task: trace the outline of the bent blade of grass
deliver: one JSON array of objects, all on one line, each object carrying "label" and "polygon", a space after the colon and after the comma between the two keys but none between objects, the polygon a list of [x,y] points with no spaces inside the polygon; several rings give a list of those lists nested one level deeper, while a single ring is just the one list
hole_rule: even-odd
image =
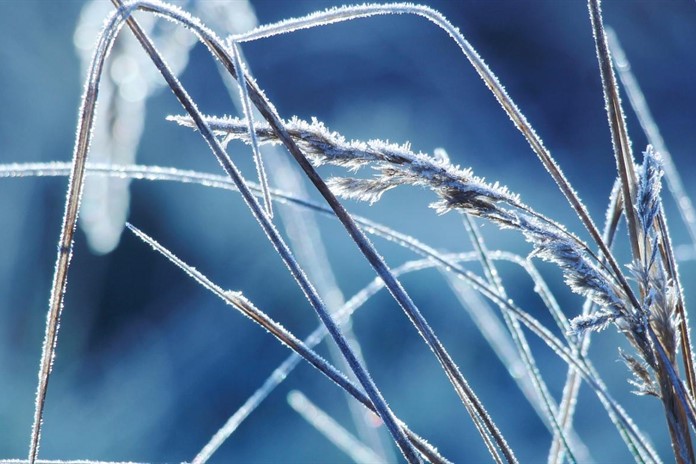
[{"label": "bent blade of grass", "polygon": [[[421,462],[417,451],[398,425],[394,415],[364,366],[359,361],[324,305],[322,301],[273,225],[248,188],[242,176],[208,126],[193,101],[163,60],[150,40],[133,18],[128,16],[127,24],[166,81],[168,85],[189,115],[196,121],[198,129],[220,164],[237,185],[247,205],[308,299],[324,324],[328,327],[331,334],[341,351],[373,402],[380,416],[389,430],[404,456],[410,464]],[[150,9],[175,21],[188,26],[208,45],[214,44],[216,51],[220,53],[228,71],[233,77],[237,77],[231,57],[214,34],[197,21],[181,11],[159,2],[135,2],[138,8],[146,10]],[[248,87],[254,90],[255,97],[261,97],[260,91],[255,88],[252,81],[247,81]],[[265,109],[271,111],[267,100],[262,99],[265,104]],[[121,5],[121,0],[111,0],[116,6]]]},{"label": "bent blade of grass", "polygon": [[302,393],[297,390],[293,390],[288,393],[287,400],[289,405],[302,417],[311,425],[342,451],[358,464],[378,464],[386,462],[370,448],[355,437],[331,417],[317,406]]},{"label": "bent blade of grass", "polygon": [[257,28],[249,32],[232,36],[231,39],[240,42],[251,41],[304,29],[322,26],[344,21],[380,15],[391,15],[408,14],[423,17],[444,30],[459,47],[514,124],[518,128],[553,179],[607,260],[620,284],[635,307],[639,307],[636,297],[620,267],[604,242],[587,209],[563,173],[560,167],[520,110],[509,96],[494,74],[459,30],[437,11],[425,6],[403,3],[369,4],[335,8],[298,18],[290,19]]},{"label": "bent blade of grass", "polygon": [[[105,26],[96,46],[83,93],[78,118],[77,131],[60,235],[47,316],[45,334],[40,363],[34,415],[28,455],[28,461],[33,464],[37,460],[45,404],[48,385],[56,350],[61,312],[63,308],[64,296],[67,286],[68,271],[72,254],[75,229],[84,182],[85,166],[92,135],[91,130],[95,117],[100,78],[104,63],[111,49],[114,40],[123,24],[118,18],[119,15],[113,15]],[[133,7],[127,7],[119,12],[129,13]]]},{"label": "bent blade of grass", "polygon": [[[211,281],[203,274],[195,268],[185,263],[151,237],[127,222],[126,226],[138,237],[186,273],[198,283],[208,290],[264,328],[280,341],[302,357],[371,410],[376,413],[376,408],[367,395],[339,371],[291,333],[257,308],[239,292],[225,291]],[[440,456],[425,441],[409,431],[405,424],[397,419],[400,428],[420,451],[432,462],[448,462]],[[328,332],[329,331],[325,324],[321,326]]]}]

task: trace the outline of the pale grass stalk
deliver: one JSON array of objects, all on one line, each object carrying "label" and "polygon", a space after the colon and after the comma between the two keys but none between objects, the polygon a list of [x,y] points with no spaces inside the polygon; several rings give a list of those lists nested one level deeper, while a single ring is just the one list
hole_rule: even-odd
[{"label": "pale grass stalk", "polygon": [[[643,272],[646,276],[652,272],[652,252],[658,245],[657,239],[647,238],[654,221],[661,211],[659,204],[659,191],[654,194],[657,198],[658,206],[648,220],[645,214],[641,215],[639,210],[643,205],[643,197],[652,194],[649,190],[641,196],[629,139],[610,52],[604,29],[599,0],[589,0],[588,2],[607,111],[617,165],[617,170],[621,179],[624,213],[627,219],[628,230],[635,263],[642,263]],[[655,333],[655,320],[651,319],[643,326],[653,346],[642,346],[638,342],[637,347],[644,360],[654,369],[659,388],[659,396],[662,402],[672,443],[673,452],[678,463],[694,462],[695,458],[688,421],[695,427],[694,418],[693,402],[683,387],[673,365],[675,347],[671,347],[670,352],[666,354],[663,342]],[[658,226],[662,231],[663,242],[661,247],[662,259],[673,265],[673,249],[665,247],[664,239],[666,232],[663,219]],[[641,289],[641,297],[649,298],[649,278],[639,282]],[[686,367],[688,371],[689,382],[693,382],[693,373],[690,368],[692,359],[690,353],[684,353]],[[632,328],[631,339],[638,340],[645,335]],[[674,280],[678,280],[675,266],[671,265],[667,267],[673,273],[669,276]],[[646,162],[650,159],[651,151],[650,146],[646,152]],[[670,327],[671,334],[666,334],[667,338],[673,338],[675,329]],[[642,305],[635,305],[636,311],[641,311]],[[659,182],[655,188],[659,190]]]},{"label": "pale grass stalk", "polygon": [[84,181],[84,169],[92,133],[91,129],[95,116],[99,77],[111,46],[123,23],[114,16],[98,41],[83,94],[78,120],[78,128],[62,223],[47,316],[46,328],[39,369],[34,416],[29,448],[28,461],[32,464],[37,460],[48,383],[54,359],[61,313],[63,308],[63,299],[67,285],[68,269],[71,257],[75,228]]},{"label": "pale grass stalk", "polygon": [[266,175],[263,161],[255,133],[253,115],[246,84],[247,78],[247,72],[236,43],[232,41],[228,44],[232,52],[232,57],[238,80],[238,86],[240,90],[240,99],[242,104],[243,112],[248,123],[248,131],[251,142],[254,162],[257,170],[258,179],[262,189],[264,205],[267,214],[269,218],[273,219],[273,213],[272,204],[269,191],[268,180]]},{"label": "pale grass stalk", "polygon": [[301,392],[297,390],[292,390],[287,397],[288,404],[301,416],[318,431],[338,448],[346,454],[357,464],[376,464],[386,462],[370,448],[355,437],[337,422],[329,415],[322,410],[310,400]]},{"label": "pale grass stalk", "polygon": [[[327,255],[327,246],[318,225],[315,211],[298,205],[297,207],[282,208],[279,212],[279,217],[285,228],[289,242],[299,261],[304,267],[332,314],[344,307],[345,301],[343,293],[339,287],[330,261]],[[393,462],[397,459],[390,440],[383,427],[376,427],[371,423],[371,419],[358,404],[345,394],[345,398],[359,437],[363,441],[382,457],[382,461]],[[290,160],[283,156],[279,147],[267,147],[274,151],[268,154],[276,155],[267,157],[270,175],[275,185],[287,192],[294,192],[294,196],[308,198],[301,174],[293,166]],[[339,351],[333,343],[327,343],[331,358],[340,368],[346,372],[351,380],[357,381]],[[352,329],[352,325],[349,321],[342,326],[345,335],[360,360],[364,363],[360,344]],[[354,216],[357,223],[361,222]]]}]

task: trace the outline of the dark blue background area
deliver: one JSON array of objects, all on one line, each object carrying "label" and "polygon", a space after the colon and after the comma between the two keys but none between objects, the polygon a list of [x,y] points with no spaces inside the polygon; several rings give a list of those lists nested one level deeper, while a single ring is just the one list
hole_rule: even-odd
[{"label": "dark blue background area", "polygon": [[[41,457],[49,459],[91,459],[166,462],[189,460],[290,352],[267,333],[233,311],[127,232],[113,254],[95,256],[78,230],[54,371],[48,395]],[[421,18],[402,16],[364,19],[243,44],[249,68],[283,117],[314,117],[349,138],[411,142],[414,149],[429,153],[444,147],[454,162],[519,193],[525,202],[586,238],[586,234],[536,157],[453,42],[443,31]],[[484,58],[550,149],[598,223],[602,223],[615,169],[587,8],[583,1],[441,1],[426,2],[456,25]],[[66,178],[0,179],[0,437],[0,459],[25,457],[29,440],[40,351],[66,187]],[[237,194],[190,185],[134,181],[129,220],[225,288],[239,291],[301,338],[317,326],[315,315]],[[72,40],[82,1],[0,0],[0,163],[70,160],[83,78]],[[488,454],[442,370],[394,301],[382,292],[357,313],[353,324],[369,368],[397,415],[456,463],[488,461]],[[617,32],[690,195],[695,196],[693,150],[696,145],[696,57],[696,3],[689,1],[617,1],[604,4],[605,21]],[[490,412],[522,462],[545,462],[551,437],[436,270],[405,276],[403,283]],[[292,411],[285,400],[288,390],[299,389],[352,431],[345,401],[339,389],[310,367],[302,364],[222,447],[213,462],[348,462],[347,458]],[[347,208],[449,252],[471,250],[459,215],[439,216],[426,206],[435,198],[429,191],[404,187],[390,191],[373,207],[346,200]],[[164,116],[183,112],[169,91],[161,91],[148,101],[146,126],[137,162],[221,173],[199,135],[165,121]],[[613,393],[651,438],[665,461],[671,461],[669,440],[657,400],[632,396],[616,347],[628,345],[612,328],[594,337],[591,355]],[[625,462],[630,456],[593,393],[582,387],[576,428],[599,462]],[[374,273],[334,220],[318,219],[342,291],[348,298],[372,280]],[[181,80],[206,114],[235,114],[208,51],[197,45]],[[260,25],[300,15],[341,2],[253,0]],[[501,264],[501,273],[513,299],[545,323],[552,323],[524,274],[512,265]],[[530,341],[554,396],[559,399],[567,367],[531,334]],[[554,266],[538,264],[568,317],[578,314],[583,300],[567,291]],[[489,247],[527,254],[530,250],[518,234],[481,223]],[[373,240],[391,267],[415,258],[413,254],[380,239]],[[665,202],[675,244],[689,241],[671,198]],[[250,179],[256,176],[247,147],[232,144],[229,151]],[[637,159],[647,143],[631,110],[626,113]],[[687,305],[693,300],[694,261],[685,261],[681,266]],[[625,263],[628,249],[620,244],[616,254]],[[320,168],[321,175],[342,174],[340,169]]]}]

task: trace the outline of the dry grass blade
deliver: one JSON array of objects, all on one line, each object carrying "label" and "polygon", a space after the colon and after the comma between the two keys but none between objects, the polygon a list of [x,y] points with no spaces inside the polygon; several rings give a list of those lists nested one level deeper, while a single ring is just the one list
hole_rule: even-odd
[{"label": "dry grass blade", "polygon": [[248,132],[250,137],[259,183],[262,187],[264,204],[268,217],[272,219],[273,215],[272,204],[269,191],[268,181],[255,133],[253,115],[246,84],[248,77],[240,55],[237,43],[231,42],[230,47],[232,51],[233,62],[237,73],[242,104],[245,117],[248,122]]},{"label": "dry grass blade", "polygon": [[357,464],[376,464],[384,462],[381,457],[354,436],[344,428],[329,415],[322,410],[309,400],[304,394],[296,390],[292,390],[288,395],[287,400],[291,407],[316,429],[345,453]]},{"label": "dry grass blade", "polygon": [[80,106],[77,135],[73,154],[73,158],[60,236],[47,317],[46,330],[39,369],[34,418],[29,448],[28,461],[33,464],[37,460],[47,390],[56,348],[59,325],[67,283],[68,271],[71,257],[75,229],[84,182],[85,166],[92,133],[91,129],[94,119],[101,72],[112,43],[122,24],[114,16],[107,25],[97,45]]}]

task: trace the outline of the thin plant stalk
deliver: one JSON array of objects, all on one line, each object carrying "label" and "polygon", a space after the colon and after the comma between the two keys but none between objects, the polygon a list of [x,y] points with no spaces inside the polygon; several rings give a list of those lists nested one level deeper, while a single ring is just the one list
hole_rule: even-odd
[{"label": "thin plant stalk", "polygon": [[[696,212],[690,198],[686,195],[682,180],[656,123],[651,113],[639,84],[631,69],[630,63],[614,31],[607,27],[606,34],[608,43],[619,78],[627,95],[632,108],[638,119],[649,142],[661,156],[664,171],[668,187],[691,239],[692,247],[696,248]],[[688,387],[692,395],[696,392],[696,374],[694,369],[693,352],[689,327],[689,320],[683,300],[683,295],[680,288],[677,291],[677,313],[680,318],[680,323],[682,358]],[[674,255],[670,252],[666,260],[668,267],[668,271],[673,278],[676,285],[680,283],[676,270]],[[672,250],[668,233],[662,232],[661,236],[667,250]],[[660,212],[660,217],[664,217],[664,213]]]},{"label": "thin plant stalk", "polygon": [[384,462],[375,452],[345,429],[329,415],[317,406],[302,393],[296,389],[288,393],[287,400],[289,405],[303,418],[337,447],[346,454],[357,464],[380,464]]},{"label": "thin plant stalk", "polygon": [[247,90],[245,66],[242,61],[238,47],[236,43],[232,41],[229,45],[232,51],[233,62],[238,78],[238,86],[241,94],[240,98],[242,105],[244,115],[248,122],[248,129],[253,152],[253,156],[257,171],[258,178],[263,192],[264,207],[269,218],[273,218],[273,213],[272,204],[269,191],[268,180],[265,171],[264,165],[256,136],[256,132],[254,126],[253,114]]},{"label": "thin plant stalk", "polygon": [[[100,37],[96,47],[83,93],[78,120],[78,130],[73,155],[73,161],[70,174],[54,272],[46,323],[46,329],[39,368],[35,407],[28,457],[29,464],[34,464],[37,459],[48,384],[54,359],[65,291],[67,286],[68,269],[71,258],[75,229],[84,182],[86,156],[90,143],[92,133],[91,129],[95,116],[99,77],[102,71],[104,62],[122,25],[120,21],[113,20]],[[130,6],[125,13],[132,11]]]},{"label": "thin plant stalk", "polygon": [[395,3],[382,5],[370,4],[335,8],[301,17],[282,21],[278,23],[262,26],[246,33],[234,35],[231,39],[241,43],[299,30],[322,26],[349,20],[380,15],[409,14],[423,17],[444,30],[456,43],[509,117],[520,131],[555,182],[603,254],[624,291],[635,308],[640,306],[623,272],[608,248],[584,205],[568,181],[557,163],[520,110],[509,96],[494,74],[459,30],[440,13],[428,7],[404,3]]}]

